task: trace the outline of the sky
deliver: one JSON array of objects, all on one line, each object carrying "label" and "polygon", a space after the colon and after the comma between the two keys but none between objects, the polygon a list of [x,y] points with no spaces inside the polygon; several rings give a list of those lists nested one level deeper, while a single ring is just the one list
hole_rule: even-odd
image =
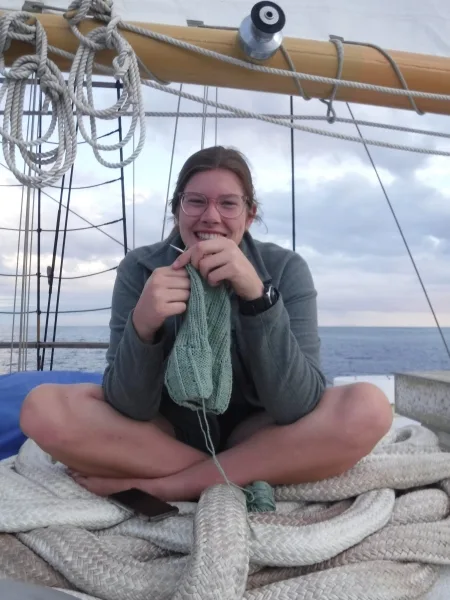
[{"label": "sky", "polygon": [[[416,272],[363,145],[298,131],[294,135],[296,251],[304,257],[310,267],[318,294],[319,325],[325,326],[432,326],[436,325]],[[450,159],[368,146],[441,326],[450,326],[450,271],[448,267],[450,248]],[[450,10],[447,0],[437,0],[427,6],[420,0],[401,2],[361,0],[357,5],[351,0],[283,0],[287,20],[285,34],[310,39],[327,40],[330,33],[379,44],[385,48],[449,56]],[[216,119],[207,118],[204,140],[202,119],[180,118],[174,144],[175,118],[148,117],[146,146],[134,164],[124,169],[125,206],[129,249],[161,240],[167,194],[173,190],[177,173],[187,157],[202,146],[215,144]],[[251,227],[254,237],[292,249],[291,152],[290,129],[253,120],[217,119],[217,142],[240,149],[250,161],[264,224]],[[100,166],[87,144],[79,144],[67,226],[71,230],[122,218],[121,172]],[[253,5],[253,0],[198,0],[190,2],[148,0],[145,5],[135,0],[115,0],[116,10],[129,19],[184,25],[187,18],[203,20],[208,25],[238,25]],[[67,233],[62,277],[78,277],[117,267],[124,254],[123,223]],[[59,311],[110,307],[115,270],[100,275],[62,281]],[[450,133],[448,117],[351,104],[354,118]],[[0,149],[0,227],[25,227],[27,193],[4,166],[5,161]],[[256,112],[289,113],[289,98],[285,96],[220,89],[219,101]],[[364,137],[425,148],[450,150],[449,139],[362,127]],[[22,288],[22,279],[0,276],[0,312],[20,308],[22,291],[32,310],[36,308],[36,277],[30,278],[30,288]],[[17,266],[22,273],[23,259],[17,232],[0,230],[0,273],[15,275]],[[60,191],[58,185],[44,190],[41,196],[42,229],[55,229]],[[108,325],[109,311],[58,315],[59,325]],[[145,110],[176,111],[177,97],[160,91],[144,89]],[[41,274],[51,264],[55,237],[53,232],[41,232]],[[317,100],[307,102],[295,97],[295,114],[324,116],[327,108]],[[358,136],[355,126],[321,122],[307,123],[316,128]],[[115,103],[115,90],[96,90],[97,105],[107,107]],[[31,243],[31,273],[37,272],[37,235]],[[181,111],[201,111],[201,104],[182,99]],[[41,281],[41,310],[47,307],[48,287],[45,277]],[[99,134],[112,132],[118,124],[112,121],[98,123]],[[28,192],[36,229],[38,193]],[[335,103],[338,117],[350,117],[346,104]],[[203,87],[185,86],[184,90],[203,97]],[[10,324],[13,316],[0,314],[0,324]],[[106,153],[109,160],[118,160],[118,151]],[[57,250],[60,257],[63,235],[59,234]],[[53,0],[52,5],[67,6],[65,0]],[[50,307],[54,310],[57,297],[55,288]],[[63,195],[63,204],[69,200],[67,190]],[[215,98],[215,89],[209,89],[209,97]],[[21,2],[14,0],[14,7],[20,10]],[[118,141],[116,132],[108,140]],[[166,221],[165,234],[172,224]],[[173,151],[173,171],[169,177]],[[130,125],[123,119],[125,132]]]},{"label": "sky", "polygon": [[[408,253],[363,145],[297,131],[294,136],[295,170],[296,251],[308,261],[318,293],[319,324],[323,326],[434,326],[434,320]],[[448,267],[450,248],[450,196],[449,159],[373,147],[369,148],[441,325],[450,326],[450,271]],[[129,249],[161,240],[167,190],[172,191],[178,171],[189,154],[199,149],[202,143],[202,119],[180,118],[175,142],[172,178],[168,180],[174,137],[175,118],[148,117],[146,146],[135,163],[124,170],[127,228]],[[252,226],[251,233],[258,239],[292,248],[291,161],[290,129],[253,120],[217,119],[218,143],[239,148],[247,157],[253,171],[257,196],[261,204],[263,224]],[[75,189],[117,179],[121,171],[102,168],[87,145],[79,144],[67,229],[96,225],[122,218],[121,181],[86,189]],[[122,222],[101,227],[110,237],[96,229],[67,232],[63,277],[74,277],[116,267],[124,255]],[[59,311],[110,307],[115,270],[97,276],[63,281]],[[430,115],[419,117],[411,112],[352,105],[355,118],[449,132],[449,118]],[[288,113],[289,97],[220,89],[218,100],[257,112]],[[0,169],[2,227],[18,228],[23,197],[25,202],[27,194],[3,165]],[[367,128],[361,130],[367,138],[449,150],[449,140]],[[0,231],[0,273],[16,273],[18,232]],[[41,197],[42,229],[55,229],[60,189],[47,187]],[[83,314],[60,314],[58,321],[61,325],[108,325],[108,310]],[[176,111],[177,98],[159,91],[145,90],[146,110]],[[0,277],[0,311],[13,310],[15,277]],[[54,233],[43,231],[41,241],[41,273],[52,261]],[[318,101],[308,102],[295,98],[294,113],[324,115],[326,107]],[[317,128],[357,135],[354,125],[315,123]],[[204,146],[214,145],[216,119],[206,119]],[[113,104],[115,91],[103,90],[97,93],[99,104]],[[181,111],[200,111],[201,105],[182,99]],[[30,308],[36,307],[36,282],[32,277],[30,291]],[[46,279],[42,279],[41,306],[46,309],[48,287]],[[337,116],[349,118],[346,104],[337,103]],[[36,273],[36,234],[32,243],[32,273]],[[114,130],[116,122],[100,123],[100,133]],[[203,96],[203,88],[188,86],[185,90]],[[11,323],[12,316],[0,315],[0,323]],[[107,155],[108,160],[118,160],[118,151]],[[34,194],[35,220],[37,213],[37,193]],[[16,304],[20,306],[20,281]],[[58,248],[60,254],[62,237],[60,233]],[[52,309],[57,298],[54,288]],[[167,219],[165,233],[172,225]],[[124,118],[124,131],[130,125]],[[107,139],[118,140],[116,133]],[[20,254],[19,271],[23,268]]]}]

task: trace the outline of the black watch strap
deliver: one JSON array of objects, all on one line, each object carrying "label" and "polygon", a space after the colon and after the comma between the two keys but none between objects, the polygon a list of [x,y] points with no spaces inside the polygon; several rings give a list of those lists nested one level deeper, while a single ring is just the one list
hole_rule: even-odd
[{"label": "black watch strap", "polygon": [[271,280],[269,280],[264,282],[264,288],[263,295],[260,297],[250,301],[239,298],[239,307],[240,313],[246,316],[254,316],[267,310],[275,304],[279,297],[279,292],[272,284]]}]

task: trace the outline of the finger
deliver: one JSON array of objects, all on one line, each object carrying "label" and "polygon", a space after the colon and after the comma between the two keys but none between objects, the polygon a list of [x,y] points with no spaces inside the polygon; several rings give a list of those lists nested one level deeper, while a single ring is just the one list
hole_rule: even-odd
[{"label": "finger", "polygon": [[189,290],[177,289],[172,289],[167,291],[165,298],[167,303],[180,302],[187,302],[190,296]]},{"label": "finger", "polygon": [[184,313],[187,309],[187,304],[184,302],[174,302],[169,304],[170,310],[170,315],[176,315]]},{"label": "finger", "polygon": [[229,260],[225,252],[219,252],[221,253],[207,255],[202,258],[199,263],[199,270],[204,279],[207,279],[209,274],[212,270],[216,269],[225,265],[229,262]]},{"label": "finger", "polygon": [[209,285],[213,287],[217,286],[226,281],[230,279],[230,271],[229,264],[225,264],[224,266],[211,270],[206,279]]},{"label": "finger", "polygon": [[180,256],[176,260],[173,264],[173,268],[178,269],[186,265],[190,262],[197,269],[200,260],[207,254],[213,254],[221,251],[224,249],[224,245],[228,240],[225,238],[217,238],[215,239],[200,241],[189,248]]},{"label": "finger", "polygon": [[184,267],[191,261],[191,257],[192,251],[194,247],[191,247],[186,250],[176,259],[172,265],[172,268],[176,270],[180,269]]},{"label": "finger", "polygon": [[191,286],[189,275],[186,272],[184,277],[175,277],[171,276],[167,277],[164,282],[164,286],[168,289],[185,289],[189,290]]},{"label": "finger", "polygon": [[197,243],[196,246],[202,249],[205,254],[215,253],[223,250],[227,246],[229,242],[228,238],[224,237],[219,237],[208,240],[203,240]]},{"label": "finger", "polygon": [[201,261],[207,256],[211,256],[215,254],[220,253],[224,250],[223,245],[219,240],[208,240],[197,243],[192,249],[191,264],[199,271]]},{"label": "finger", "polygon": [[180,269],[174,270],[173,265],[173,263],[171,266],[167,267],[164,271],[164,275],[165,277],[189,279],[189,275],[186,270],[182,269]]}]

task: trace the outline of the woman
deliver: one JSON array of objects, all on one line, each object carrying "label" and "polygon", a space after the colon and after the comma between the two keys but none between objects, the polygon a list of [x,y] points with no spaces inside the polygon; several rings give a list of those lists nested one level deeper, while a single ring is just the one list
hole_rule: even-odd
[{"label": "woman", "polygon": [[313,481],[341,474],[370,452],[392,425],[392,411],[386,397],[377,387],[364,383],[326,389],[324,376],[320,368],[317,323],[316,293],[307,264],[299,255],[274,244],[255,241],[248,230],[259,213],[250,171],[243,155],[232,149],[213,147],[192,154],[181,170],[171,204],[176,226],[167,240],[130,251],[118,268],[112,303],[111,334],[103,385],[42,385],[31,391],[24,403],[21,415],[22,430],[52,456],[67,465],[81,485],[102,496],[135,486],[168,501],[196,499],[210,485],[224,482],[208,451],[197,413],[173,403],[164,384],[165,365],[189,302],[191,280],[185,267],[189,262],[211,286],[228,285],[231,307],[233,386],[230,404],[224,415],[208,415],[208,425],[218,460],[230,480],[241,487],[260,479],[276,485]]}]

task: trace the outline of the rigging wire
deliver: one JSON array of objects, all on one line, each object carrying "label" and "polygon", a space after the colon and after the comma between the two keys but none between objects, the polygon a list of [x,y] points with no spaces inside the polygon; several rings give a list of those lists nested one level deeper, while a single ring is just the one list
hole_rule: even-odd
[{"label": "rigging wire", "polygon": [[[290,139],[291,161],[291,193],[292,215],[292,249],[295,253],[296,247],[296,214],[295,191],[295,161],[294,130],[292,127],[290,130]],[[291,94],[290,99],[290,110],[291,116],[293,113],[293,97]]]},{"label": "rigging wire", "polygon": [[168,182],[166,194],[166,199],[163,220],[161,239],[162,240],[164,239],[167,216],[169,201],[169,197],[171,185],[173,165],[177,135],[179,119],[179,113],[181,102],[181,95],[183,88],[182,82],[180,85],[177,108],[172,145],[172,149],[169,170]]},{"label": "rigging wire", "polygon": [[[65,276],[57,277],[53,276],[53,279],[72,280],[86,278],[106,273],[118,269],[117,264],[116,266],[105,269],[97,272],[74,276]],[[10,273],[0,273],[0,277],[14,277],[17,275]],[[48,280],[49,275],[44,275],[36,273],[34,275],[39,278],[45,278]],[[19,274],[19,277],[23,277],[23,274]]]},{"label": "rigging wire", "polygon": [[[432,303],[414,258],[410,249],[401,225],[396,215],[395,210],[389,198],[389,196],[383,183],[370,151],[366,144],[363,142],[364,147],[366,152],[377,178],[382,191],[401,237],[414,269],[433,317],[447,353],[450,359],[450,349],[448,345]],[[346,104],[352,118],[354,118],[353,112],[348,102]],[[356,123],[355,126],[362,140],[364,139],[359,127]]]},{"label": "rigging wire", "polygon": [[[123,246],[123,242],[99,228],[103,225],[96,225],[91,222],[86,218],[82,216],[73,209],[69,209],[70,213],[75,215],[81,220],[89,225],[93,228],[98,229],[98,231],[118,244],[118,245]],[[59,205],[59,201],[54,198],[49,194],[42,189],[41,190],[42,194],[44,195],[54,202]],[[4,163],[0,161],[0,166],[4,167],[5,169],[9,170],[7,166]],[[107,222],[106,225],[116,222],[121,221],[121,218],[116,221]],[[18,229],[0,228],[1,229],[19,231]],[[66,209],[66,207],[62,202],[61,206]],[[49,231],[53,232],[57,230],[42,230],[45,231]]]},{"label": "rigging wire", "polygon": [[[122,142],[123,138],[122,133],[122,119],[119,115],[118,120],[119,150],[120,162],[121,166],[120,167],[121,196],[122,209],[123,237],[124,255],[126,255],[128,250],[127,230],[126,207],[125,185],[124,172],[124,162]],[[117,80],[116,90],[117,98],[118,103],[120,99],[120,84]],[[133,136],[134,138],[134,131]]]},{"label": "rigging wire", "polygon": [[[67,232],[73,232],[84,231],[109,225],[119,223],[117,222],[122,222],[122,218],[121,218],[106,222],[99,224],[85,227],[73,228],[68,228]],[[16,228],[4,227],[0,227],[0,230],[9,231],[13,232],[26,231],[24,229]],[[52,229],[40,228],[38,227],[35,232],[55,233],[56,229]]]},{"label": "rigging wire", "polygon": [[[106,311],[111,311],[111,306],[107,307],[84,309],[60,310],[57,312],[60,314],[67,314],[84,313]],[[29,310],[27,311],[0,311],[0,314],[5,315],[11,315],[18,314],[16,315],[28,314],[33,314],[37,313],[37,310]],[[55,311],[49,311],[49,314],[55,314]]]},{"label": "rigging wire", "polygon": [[[364,126],[395,131],[422,135],[443,138],[450,138],[450,133],[390,124],[390,123],[368,121],[366,120],[355,120],[359,125]],[[332,123],[326,115],[317,115],[297,114],[292,117],[288,114],[268,113],[257,113],[261,116],[277,120],[288,120],[319,121],[327,121],[329,124],[341,123],[354,125],[351,119],[338,117],[334,118]],[[215,112],[206,113],[206,118],[235,119],[246,119],[255,120],[257,117],[252,114],[243,114],[232,112],[218,112],[218,98],[216,93],[215,102],[211,102],[211,106],[215,107]],[[145,117],[151,117],[172,118],[176,116],[177,112],[165,111],[145,111]],[[181,118],[204,118],[204,111],[200,112],[191,111],[178,113]],[[134,113],[128,112],[122,112],[120,116],[132,118]],[[99,136],[98,139],[116,132],[115,130],[103,136]],[[22,113],[26,116],[33,111],[25,111]],[[56,142],[47,141],[48,144],[56,144]],[[42,115],[52,115],[50,111]],[[78,142],[79,145],[87,142]],[[4,111],[0,111],[1,116]]]},{"label": "rigging wire", "polygon": [[[33,234],[35,195],[35,189],[32,193],[29,187],[27,189],[27,199],[25,221],[25,228],[23,252],[22,283],[21,302],[23,307],[29,309],[30,303],[31,273]],[[28,354],[28,344],[27,346],[29,327],[29,314],[27,313],[21,319],[19,352],[18,361],[18,370],[27,370]],[[32,90],[32,97],[33,109],[36,109],[37,96],[39,88],[39,96],[41,91],[36,77]],[[31,136],[34,137],[36,120],[34,114],[31,118]],[[31,230],[30,227],[30,216],[31,194],[33,198],[31,212]],[[31,174],[30,166],[27,173]]]},{"label": "rigging wire", "polygon": [[[97,229],[101,233],[115,242],[121,246],[125,245],[121,241],[101,229],[100,230],[101,225],[96,225],[89,221],[87,218],[83,217],[73,209],[69,209],[70,213],[75,215],[81,220],[89,224],[91,228]],[[59,201],[54,198],[43,190],[42,189],[42,193],[54,202],[59,204]],[[66,209],[66,207],[62,202],[61,206]],[[110,222],[106,224],[113,223]],[[118,220],[121,221],[121,219]]]},{"label": "rigging wire", "polygon": [[218,87],[216,87],[215,94],[215,100],[216,104],[215,111],[215,146],[217,146],[218,136],[218,109],[217,105],[218,101]]},{"label": "rigging wire", "polygon": [[[21,242],[22,237],[21,235],[22,231],[20,231],[18,237],[16,264],[16,276],[14,290],[14,310],[16,312],[19,275],[19,266]],[[14,346],[13,345],[15,338],[15,316],[14,314],[12,321],[11,343],[10,354],[10,373],[12,372],[13,358],[14,353],[13,350]],[[22,226],[23,208],[24,196],[25,192],[25,188],[22,184],[21,205],[19,219],[20,228]],[[26,137],[29,138],[31,122],[30,117],[27,120],[27,128]],[[20,351],[20,318],[19,320],[19,342],[18,361],[19,363]],[[30,92],[29,97],[29,107],[31,111],[32,99],[32,95]],[[32,81],[31,85],[35,85],[35,76]],[[24,163],[23,171],[26,172],[26,164]],[[25,236],[26,227],[23,231]],[[6,168],[6,165],[2,165]]]},{"label": "rigging wire", "polygon": [[201,142],[201,149],[204,149],[205,144],[206,128],[206,116],[208,112],[208,110],[207,103],[209,94],[209,90],[208,86],[204,86],[204,97],[203,110],[202,121]]},{"label": "rigging wire", "polygon": [[[135,165],[136,161],[133,161],[132,166],[132,213],[133,217],[132,222],[132,227],[133,249],[137,248],[136,247],[136,210],[135,195]],[[133,132],[133,153],[135,150],[135,132]]]},{"label": "rigging wire", "polygon": [[[27,284],[27,297],[26,304],[28,309],[30,305],[31,292],[32,262],[33,253],[34,231],[34,223],[36,199],[36,188],[34,188],[32,193],[33,199],[32,198],[31,219],[31,226],[29,230],[30,242],[29,258],[28,262],[26,278]],[[25,333],[26,338],[25,341],[26,342],[24,350],[25,356],[25,370],[29,369],[28,368],[28,350],[29,328],[29,312],[26,316]],[[41,92],[39,89],[39,95]],[[38,126],[39,128],[39,121]]]},{"label": "rigging wire", "polygon": [[[75,190],[79,190],[90,189],[110,184],[119,181],[120,177],[110,180],[88,185],[82,186],[75,186],[71,189]],[[22,184],[0,184],[0,187],[22,187]],[[62,186],[48,185],[46,187],[60,190]],[[63,189],[68,189],[67,187]]]},{"label": "rigging wire", "polygon": [[[67,229],[72,188],[74,169],[74,165],[71,166],[69,180],[69,187],[67,195],[67,206],[65,214],[65,218],[61,254],[59,260],[59,273],[57,289],[55,312],[53,327],[52,342],[56,342],[56,335],[58,320],[62,281],[62,272],[65,254],[67,235]],[[55,348],[52,346],[50,360],[50,366],[49,371],[53,370]],[[52,270],[51,276],[53,281],[54,270]],[[47,339],[43,340],[47,342]]]},{"label": "rigging wire", "polygon": [[[36,367],[38,371],[41,370],[41,349],[40,345],[41,327],[41,301],[40,297],[41,293],[41,274],[40,270],[41,266],[41,240],[42,236],[41,223],[42,197],[42,192],[41,188],[38,188],[37,227],[37,280],[36,285],[37,289],[36,293],[37,297],[36,326]],[[42,115],[38,121],[38,135],[40,139],[42,136]],[[42,90],[39,96],[39,107],[42,111]],[[42,144],[38,146],[39,154],[41,156]],[[38,163],[38,167],[41,168],[41,162],[39,159]]]},{"label": "rigging wire", "polygon": [[[53,290],[53,278],[52,276],[55,270],[56,259],[60,228],[62,200],[63,196],[66,173],[62,177],[60,195],[56,220],[55,233],[53,247],[51,266],[46,269],[50,272],[50,276],[48,284],[47,306],[45,314],[44,337],[44,342],[47,342],[48,328],[49,330],[50,309]],[[45,358],[46,348],[44,347],[42,351],[42,370],[43,370]],[[64,207],[68,210],[68,206]]]}]

